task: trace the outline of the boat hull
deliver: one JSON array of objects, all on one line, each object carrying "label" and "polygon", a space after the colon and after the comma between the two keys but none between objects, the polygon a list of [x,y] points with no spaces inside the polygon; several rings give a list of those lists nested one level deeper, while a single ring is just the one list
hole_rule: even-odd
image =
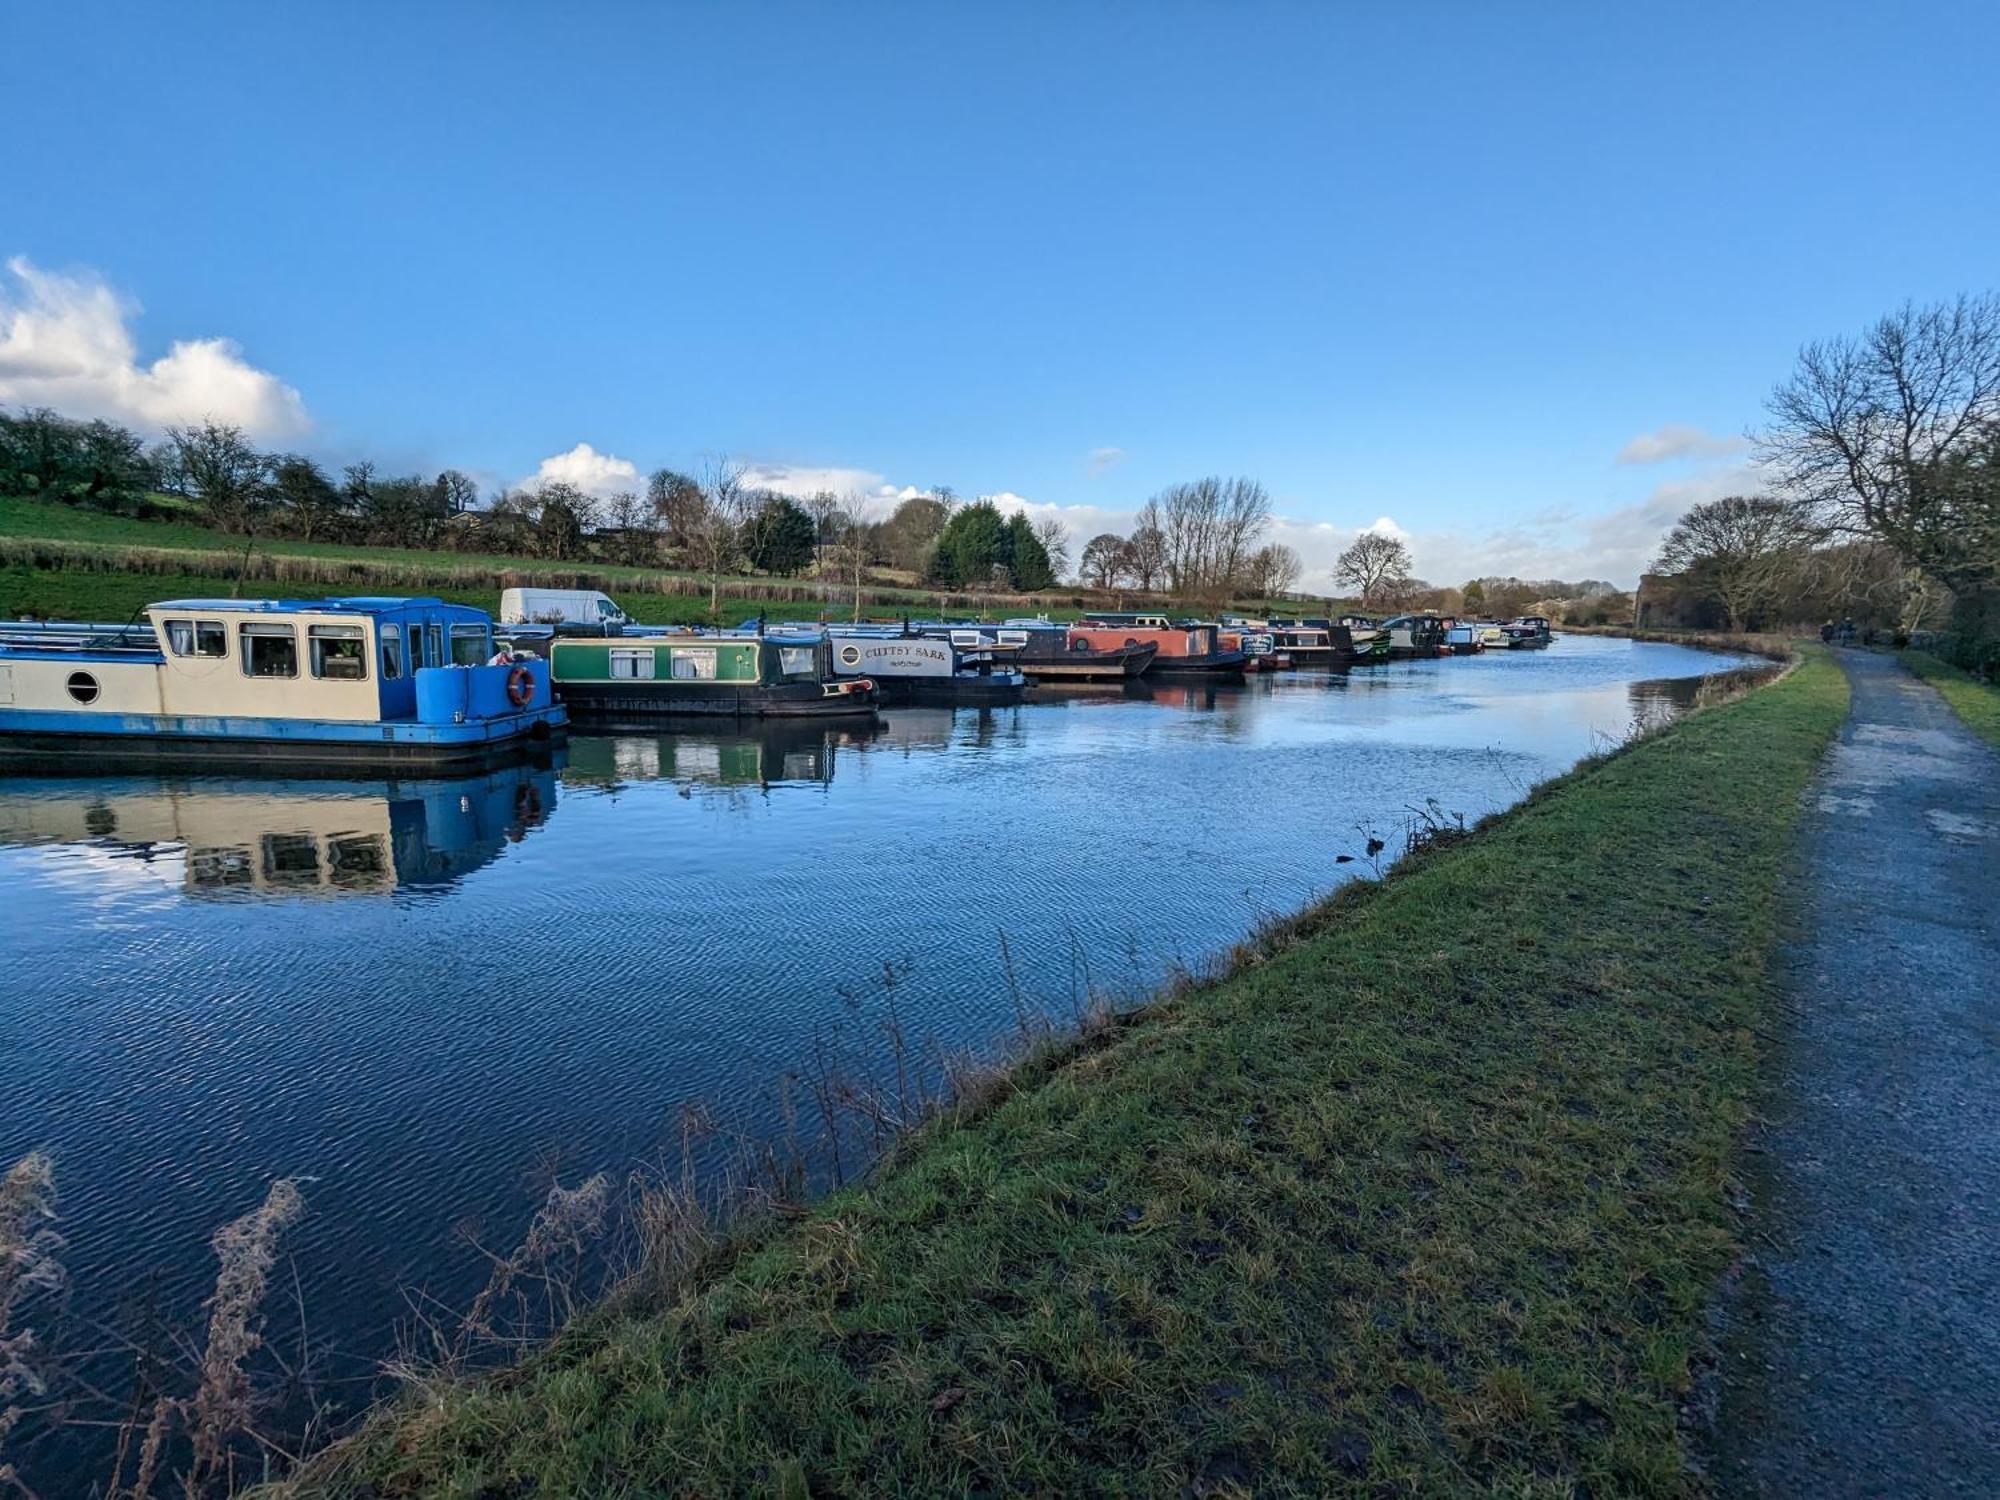
[{"label": "boat hull", "polygon": [[997,674],[988,676],[965,676],[949,678],[896,677],[882,676],[874,679],[881,703],[885,705],[911,704],[973,706],[1006,706],[1021,703],[1024,699],[1028,683],[1018,674]]},{"label": "boat hull", "polygon": [[614,681],[557,682],[557,689],[575,721],[598,727],[614,722],[643,724],[659,717],[796,718],[866,718],[875,715],[877,698],[873,688],[858,686],[831,693],[819,682],[772,684],[635,679]]},{"label": "boat hull", "polygon": [[43,712],[10,713],[0,720],[0,759],[86,756],[129,763],[290,767],[333,764],[343,768],[430,770],[490,766],[544,751],[566,735],[567,718],[559,708],[494,719],[456,723],[316,721],[130,714]]},{"label": "boat hull", "polygon": [[1156,656],[1150,668],[1151,675],[1182,676],[1197,676],[1217,678],[1244,676],[1246,669],[1247,658],[1243,652],[1221,651],[1204,655]]}]

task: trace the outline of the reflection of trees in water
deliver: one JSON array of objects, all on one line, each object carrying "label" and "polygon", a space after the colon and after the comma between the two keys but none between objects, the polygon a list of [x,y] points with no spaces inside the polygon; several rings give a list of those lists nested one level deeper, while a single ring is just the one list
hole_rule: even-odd
[{"label": "reflection of trees in water", "polygon": [[1776,665],[1763,664],[1699,676],[1634,681],[1627,685],[1633,735],[1655,731],[1698,707],[1736,696],[1776,672]]}]

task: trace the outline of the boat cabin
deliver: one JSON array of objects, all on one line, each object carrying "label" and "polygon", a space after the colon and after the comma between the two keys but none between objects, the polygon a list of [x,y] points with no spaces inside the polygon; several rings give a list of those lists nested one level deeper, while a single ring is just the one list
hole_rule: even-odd
[{"label": "boat cabin", "polygon": [[216,753],[263,744],[305,757],[337,743],[356,753],[399,760],[454,759],[465,751],[536,730],[541,738],[563,723],[542,667],[493,662],[492,622],[483,611],[431,598],[355,597],[316,600],[181,599],[152,604],[141,627],[11,626],[0,628],[0,732],[10,749],[22,748],[18,737],[80,736],[124,742],[157,741]]}]

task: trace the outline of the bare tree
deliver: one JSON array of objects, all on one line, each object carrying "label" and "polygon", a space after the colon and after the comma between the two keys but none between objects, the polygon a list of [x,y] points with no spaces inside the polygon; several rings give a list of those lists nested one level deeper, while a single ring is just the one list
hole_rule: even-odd
[{"label": "bare tree", "polygon": [[242,428],[206,420],[200,423],[167,428],[167,437],[173,448],[177,468],[188,493],[200,502],[215,527],[248,537],[270,502],[270,459],[248,443]]},{"label": "bare tree", "polygon": [[1127,568],[1135,586],[1140,590],[1151,591],[1157,589],[1167,578],[1167,546],[1161,523],[1161,512],[1157,499],[1150,499],[1139,514],[1138,521],[1128,542]]},{"label": "bare tree", "polygon": [[708,575],[711,584],[710,615],[719,618],[721,578],[736,568],[742,559],[742,532],[754,494],[744,485],[745,465],[726,458],[709,460],[700,479],[701,512],[693,521],[685,544],[699,568]]},{"label": "bare tree", "polygon": [[1034,523],[1033,532],[1048,556],[1050,575],[1057,580],[1061,579],[1069,572],[1071,534],[1069,528],[1058,516],[1049,515]]},{"label": "bare tree", "polygon": [[1288,545],[1271,542],[1253,554],[1247,567],[1246,586],[1259,597],[1270,598],[1287,593],[1296,586],[1303,572],[1303,563],[1298,553]]},{"label": "bare tree", "polygon": [[699,530],[705,511],[705,500],[702,484],[693,477],[671,469],[661,468],[649,475],[646,500],[655,528],[663,532],[668,545],[683,548],[690,546],[693,534]]},{"label": "bare tree", "polygon": [[1731,629],[1742,630],[1757,613],[1774,601],[1799,570],[1803,554],[1825,533],[1804,504],[1775,497],[1732,497],[1693,506],[1668,534],[1651,571],[1669,574],[1695,574],[1727,612]]},{"label": "bare tree", "polygon": [[1878,536],[1955,590],[2000,584],[2000,520],[1996,520],[1991,478],[1982,486],[1963,482],[1982,468],[1978,454],[2000,442],[2000,294],[1921,307],[1908,303],[1857,338],[1822,340],[1803,347],[1792,377],[1774,391],[1767,405],[1774,422],[1762,435],[1761,456],[1778,469],[1788,494],[1823,507],[1844,528]]},{"label": "bare tree", "polygon": [[1079,563],[1082,581],[1100,589],[1113,588],[1131,570],[1130,545],[1125,538],[1112,533],[1102,533],[1090,539],[1083,549]]},{"label": "bare tree", "polygon": [[874,525],[867,518],[869,499],[859,492],[851,491],[840,498],[832,519],[834,537],[823,576],[837,578],[843,586],[851,589],[852,618],[860,620]]},{"label": "bare tree", "polygon": [[1363,532],[1335,561],[1335,579],[1351,587],[1367,607],[1391,603],[1409,583],[1412,560],[1410,549],[1401,538],[1374,532]]},{"label": "bare tree", "polygon": [[1221,598],[1243,581],[1248,562],[1270,518],[1269,496],[1260,483],[1244,478],[1211,477],[1170,487],[1147,503],[1161,540],[1167,584],[1174,593],[1185,596]]},{"label": "bare tree", "polygon": [[448,515],[461,515],[476,508],[478,497],[478,487],[476,482],[464,472],[454,469],[447,469],[440,474],[438,482],[444,493]]}]

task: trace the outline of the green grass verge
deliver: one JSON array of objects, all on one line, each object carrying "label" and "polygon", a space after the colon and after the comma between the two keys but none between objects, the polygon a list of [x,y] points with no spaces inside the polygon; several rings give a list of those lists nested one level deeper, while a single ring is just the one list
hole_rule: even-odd
[{"label": "green grass verge", "polygon": [[1380,886],[1352,887],[1300,922],[1282,951],[1115,1027],[1107,1039],[1024,1069],[1012,1094],[975,1119],[929,1132],[870,1185],[833,1195],[801,1221],[748,1234],[665,1305],[596,1315],[519,1369],[391,1410],[312,1468],[296,1492],[335,1495],[1326,1493],[1680,1494],[1703,1488],[1683,1459],[1678,1414],[1706,1345],[1705,1310],[1736,1245],[1727,1190],[1769,1023],[1769,969],[1804,786],[1847,710],[1844,676],[1817,650],[1790,676],[1542,790],[1472,839],[1407,863]]},{"label": "green grass verge", "polygon": [[1910,670],[1937,689],[1952,709],[1969,728],[1993,745],[2000,746],[2000,687],[1985,683],[1954,665],[1922,651],[1904,651],[1900,657]]}]

